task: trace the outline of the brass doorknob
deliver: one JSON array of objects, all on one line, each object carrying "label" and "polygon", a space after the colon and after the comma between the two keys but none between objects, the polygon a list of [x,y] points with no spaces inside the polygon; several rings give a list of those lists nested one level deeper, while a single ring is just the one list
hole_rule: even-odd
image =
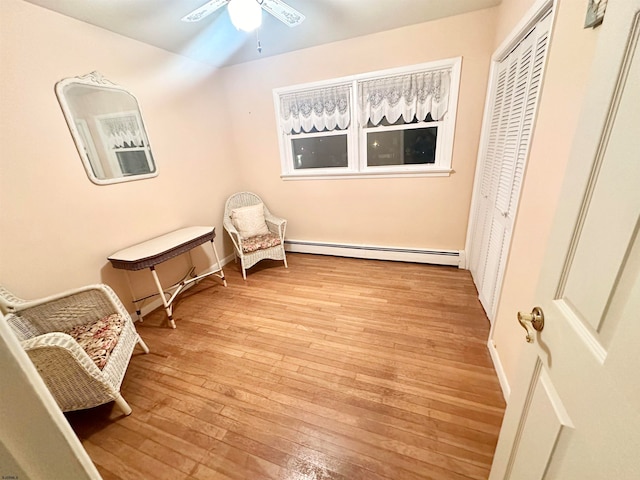
[{"label": "brass doorknob", "polygon": [[530,329],[529,326],[533,327],[533,329],[539,332],[543,330],[544,326],[544,315],[542,309],[539,307],[534,307],[531,313],[526,313],[518,312],[517,317],[520,324],[525,330],[527,332],[526,339],[528,343],[533,343],[533,333]]}]

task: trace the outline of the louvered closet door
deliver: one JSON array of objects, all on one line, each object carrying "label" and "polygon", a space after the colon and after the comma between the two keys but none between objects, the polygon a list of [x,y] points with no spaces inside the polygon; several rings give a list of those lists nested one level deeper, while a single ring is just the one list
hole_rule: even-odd
[{"label": "louvered closet door", "polygon": [[486,138],[476,196],[476,205],[470,256],[470,268],[479,293],[480,300],[489,318],[493,321],[501,286],[531,138],[534,118],[540,90],[541,76],[547,49],[551,16],[547,15],[496,68],[489,121],[484,134]]}]

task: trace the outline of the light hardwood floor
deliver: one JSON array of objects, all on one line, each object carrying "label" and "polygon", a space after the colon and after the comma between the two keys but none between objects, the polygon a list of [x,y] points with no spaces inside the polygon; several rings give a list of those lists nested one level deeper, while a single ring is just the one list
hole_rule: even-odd
[{"label": "light hardwood floor", "polygon": [[152,352],[146,356],[136,349],[121,390],[134,412],[127,418],[112,404],[66,415],[104,479],[225,479],[350,480],[487,479],[505,405],[486,345],[489,327],[469,273],[458,268],[297,254],[288,254],[289,270],[279,262],[264,261],[250,270],[245,283],[236,264],[226,265],[227,289],[209,278],[183,294],[175,307],[176,331],[166,327],[164,310],[157,310],[135,325]]}]

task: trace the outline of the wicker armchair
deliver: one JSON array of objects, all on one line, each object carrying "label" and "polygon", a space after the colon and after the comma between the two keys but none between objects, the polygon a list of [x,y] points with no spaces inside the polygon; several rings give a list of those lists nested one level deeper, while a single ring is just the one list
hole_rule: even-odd
[{"label": "wicker armchair", "polygon": [[112,289],[105,285],[92,285],[33,301],[22,300],[0,285],[0,307],[5,315],[5,319],[14,332],[63,412],[88,408],[114,401],[127,416],[131,413],[131,409],[120,393],[120,387],[136,343],[148,354],[149,349],[139,336],[128,313]]},{"label": "wicker armchair", "polygon": [[[246,269],[250,268],[263,259],[283,260],[285,268],[288,268],[284,246],[284,240],[287,221],[272,214],[258,195],[248,192],[240,192],[229,197],[226,202],[223,222],[223,226],[230,236],[233,243],[235,256],[240,259],[243,278],[246,280]],[[263,212],[267,230],[261,235],[254,236],[249,238],[243,237],[236,227],[232,218],[234,210],[253,206],[263,204]]]}]

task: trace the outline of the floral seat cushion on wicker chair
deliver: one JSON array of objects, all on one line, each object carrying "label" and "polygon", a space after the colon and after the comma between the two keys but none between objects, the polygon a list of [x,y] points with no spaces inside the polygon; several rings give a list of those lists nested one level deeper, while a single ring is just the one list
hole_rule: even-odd
[{"label": "floral seat cushion on wicker chair", "polygon": [[72,336],[89,356],[100,370],[104,368],[111,354],[119,339],[125,324],[125,320],[120,314],[114,313],[98,320],[92,323],[79,325],[71,329],[64,332]]},{"label": "floral seat cushion on wicker chair", "polygon": [[260,235],[248,238],[243,241],[242,248],[244,253],[249,253],[254,252],[259,250],[276,246],[281,244],[280,236],[270,233],[264,235]]}]

